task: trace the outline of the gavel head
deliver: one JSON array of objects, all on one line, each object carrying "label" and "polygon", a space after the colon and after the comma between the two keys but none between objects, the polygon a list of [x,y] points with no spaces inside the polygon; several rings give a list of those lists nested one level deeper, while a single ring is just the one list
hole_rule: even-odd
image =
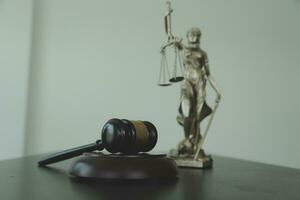
[{"label": "gavel head", "polygon": [[129,154],[134,154],[140,152],[147,152],[153,149],[156,144],[157,140],[157,131],[155,127],[152,123],[145,121],[133,121],[122,119],[110,119],[103,127],[101,136],[103,145],[106,150],[112,153],[117,153],[119,152]]}]

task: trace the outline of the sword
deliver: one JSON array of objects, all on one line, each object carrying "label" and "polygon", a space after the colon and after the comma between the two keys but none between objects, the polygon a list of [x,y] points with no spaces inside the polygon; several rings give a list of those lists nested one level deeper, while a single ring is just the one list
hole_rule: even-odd
[{"label": "sword", "polygon": [[198,145],[196,152],[195,157],[194,155],[194,160],[197,160],[202,147],[205,139],[208,133],[208,131],[211,125],[215,114],[219,104],[219,100],[216,100],[215,103],[213,110],[210,117],[206,128],[204,132],[203,136],[199,142],[198,141],[197,147]]}]

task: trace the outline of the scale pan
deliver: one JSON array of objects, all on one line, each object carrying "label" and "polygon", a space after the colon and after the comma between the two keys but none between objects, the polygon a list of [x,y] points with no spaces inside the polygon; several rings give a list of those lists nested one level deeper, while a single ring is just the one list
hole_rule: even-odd
[{"label": "scale pan", "polygon": [[176,83],[174,82],[179,82],[185,79],[183,78],[185,77],[179,76],[175,77],[174,77],[169,80],[171,82]]},{"label": "scale pan", "polygon": [[165,86],[170,86],[172,84],[170,83],[166,83],[162,84],[157,84],[160,86],[167,87]]}]

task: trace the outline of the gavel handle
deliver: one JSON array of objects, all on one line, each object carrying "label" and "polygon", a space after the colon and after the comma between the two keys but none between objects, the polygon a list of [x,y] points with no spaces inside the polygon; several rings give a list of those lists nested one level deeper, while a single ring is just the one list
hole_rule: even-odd
[{"label": "gavel handle", "polygon": [[55,163],[61,161],[75,157],[84,154],[82,153],[91,152],[97,150],[103,150],[104,148],[101,140],[98,140],[94,143],[89,144],[74,148],[60,152],[59,152],[48,157],[44,159],[39,161],[38,164],[40,166],[45,166],[49,164]]}]

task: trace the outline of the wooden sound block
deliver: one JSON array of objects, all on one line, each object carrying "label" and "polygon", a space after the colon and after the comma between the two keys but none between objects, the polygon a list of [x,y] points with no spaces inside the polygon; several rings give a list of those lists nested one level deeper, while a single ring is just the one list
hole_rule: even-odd
[{"label": "wooden sound block", "polygon": [[70,175],[77,178],[92,179],[104,179],[108,180],[113,179],[117,180],[124,179],[176,179],[178,174],[177,168],[176,164],[173,159],[168,158],[165,154],[139,154],[135,155],[113,154],[106,154],[99,152],[93,152],[91,153],[87,153],[82,156],[74,162],[70,170]]}]

